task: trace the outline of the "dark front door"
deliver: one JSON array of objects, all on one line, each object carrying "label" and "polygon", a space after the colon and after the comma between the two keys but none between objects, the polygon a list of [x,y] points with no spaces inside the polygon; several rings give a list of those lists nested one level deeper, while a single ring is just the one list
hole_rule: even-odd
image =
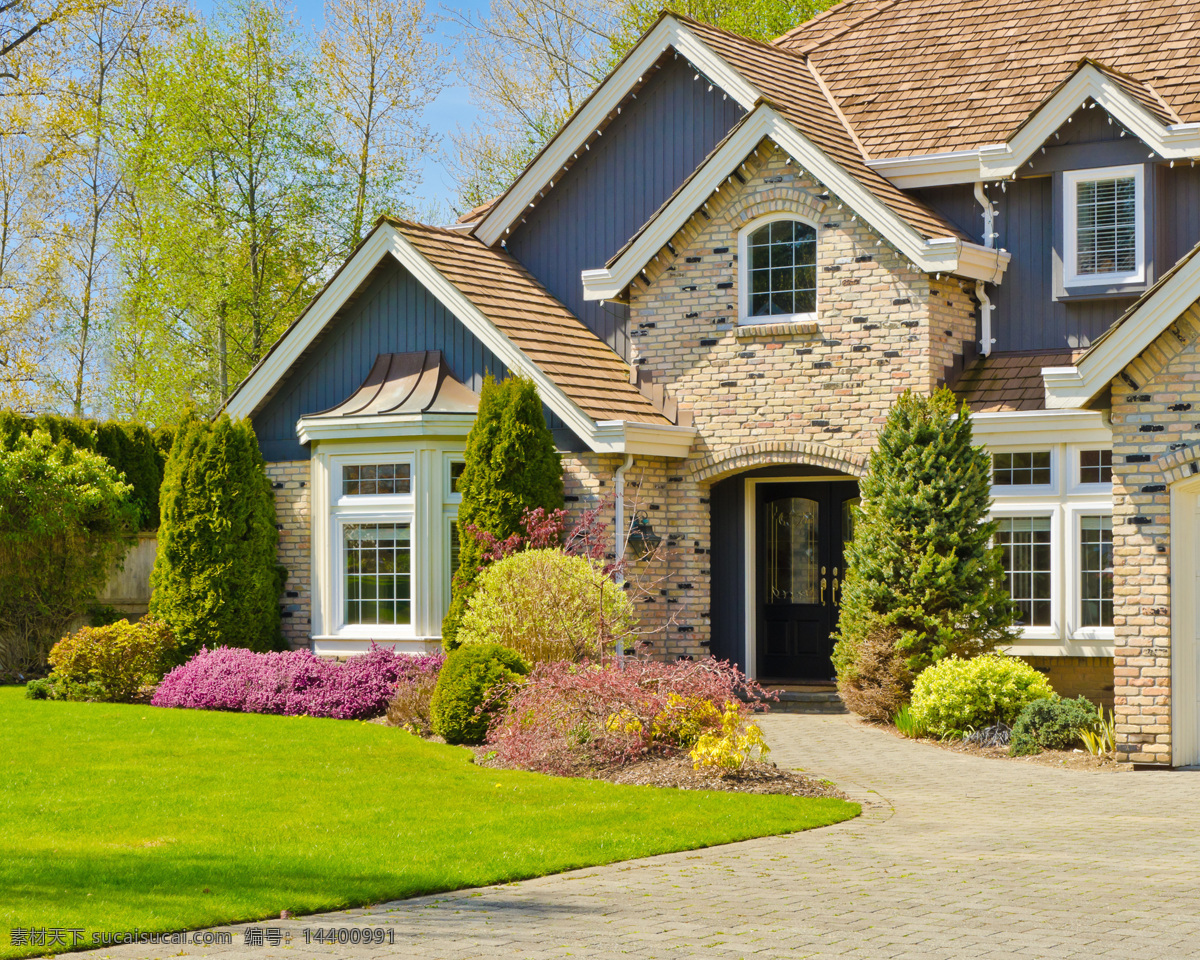
[{"label": "dark front door", "polygon": [[858,489],[855,481],[764,483],[756,484],[757,545],[756,576],[757,633],[757,678],[778,681],[827,681],[833,678],[831,635],[836,626],[845,565],[844,546],[852,534],[853,508],[857,503]]}]

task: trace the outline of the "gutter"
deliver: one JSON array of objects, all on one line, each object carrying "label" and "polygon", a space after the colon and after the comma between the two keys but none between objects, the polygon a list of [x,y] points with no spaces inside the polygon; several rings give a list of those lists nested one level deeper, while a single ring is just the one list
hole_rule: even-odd
[{"label": "gutter", "polygon": [[[987,295],[985,282],[980,279],[975,282],[975,293],[981,304],[981,356],[989,357],[996,339],[992,336],[992,313],[994,306]],[[982,180],[974,183],[974,197],[983,209],[984,231],[983,238],[984,246],[989,249],[993,248],[996,234],[994,229],[995,209],[984,191]]]}]

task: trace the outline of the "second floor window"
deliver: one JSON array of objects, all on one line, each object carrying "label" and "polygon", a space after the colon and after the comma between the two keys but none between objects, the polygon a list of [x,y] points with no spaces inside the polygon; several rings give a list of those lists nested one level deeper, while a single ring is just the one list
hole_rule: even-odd
[{"label": "second floor window", "polygon": [[740,261],[742,265],[742,321],[746,323],[785,322],[789,320],[814,317],[816,312],[816,227],[793,218],[780,218],[756,226],[744,233]]},{"label": "second floor window", "polygon": [[1144,279],[1144,227],[1142,170],[1139,166],[1068,172],[1064,177],[1064,287],[1107,284],[1138,283]]}]

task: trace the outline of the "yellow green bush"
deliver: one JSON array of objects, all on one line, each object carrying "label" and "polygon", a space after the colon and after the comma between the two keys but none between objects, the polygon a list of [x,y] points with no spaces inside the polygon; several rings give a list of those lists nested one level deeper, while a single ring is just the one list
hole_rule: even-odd
[{"label": "yellow green bush", "polygon": [[719,730],[701,733],[689,755],[693,761],[694,769],[737,770],[744,766],[747,761],[754,758],[763,759],[770,752],[759,726],[753,722],[748,722],[737,704],[727,702]]},{"label": "yellow green bush", "polygon": [[927,668],[919,674],[913,686],[911,713],[916,724],[935,735],[942,736],[965,732],[999,722],[1011,725],[1025,707],[1036,700],[1054,697],[1054,692],[1044,675],[1019,658],[994,653],[967,659],[947,658]]},{"label": "yellow green bush", "polygon": [[50,679],[63,699],[73,699],[72,688],[79,687],[88,693],[85,699],[95,699],[98,692],[103,700],[130,701],[144,684],[158,682],[169,665],[176,645],[174,636],[164,623],[147,618],[134,623],[124,620],[101,627],[85,627],[61,640],[52,648],[48,659],[54,670]]}]

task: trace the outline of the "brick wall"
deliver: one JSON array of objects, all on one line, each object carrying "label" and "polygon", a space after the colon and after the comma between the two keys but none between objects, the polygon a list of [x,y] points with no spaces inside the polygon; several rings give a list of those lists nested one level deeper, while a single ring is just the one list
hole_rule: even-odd
[{"label": "brick wall", "polygon": [[1114,544],[1115,707],[1120,758],[1140,763],[1170,763],[1171,755],[1170,484],[1186,475],[1183,466],[1195,461],[1200,440],[1200,357],[1197,353],[1197,339],[1200,335],[1200,305],[1194,304],[1113,381],[1112,389]]},{"label": "brick wall", "polygon": [[1022,658],[1046,675],[1054,691],[1062,697],[1071,699],[1082,696],[1109,709],[1114,706],[1114,665],[1112,657],[1052,657],[1026,656]]},{"label": "brick wall", "polygon": [[289,570],[281,606],[283,634],[293,648],[308,647],[311,631],[310,472],[310,462],[306,461],[267,462],[266,470],[274,492],[279,539],[277,550],[278,560]]}]

